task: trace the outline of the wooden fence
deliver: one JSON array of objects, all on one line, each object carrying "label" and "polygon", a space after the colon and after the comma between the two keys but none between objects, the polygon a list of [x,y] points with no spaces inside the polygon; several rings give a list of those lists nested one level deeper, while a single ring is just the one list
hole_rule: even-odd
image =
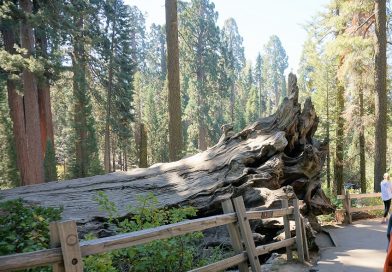
[{"label": "wooden fence", "polygon": [[[53,265],[53,272],[83,272],[83,257],[115,250],[144,244],[152,241],[174,237],[223,225],[227,226],[235,255],[220,261],[192,270],[194,272],[223,270],[237,265],[240,272],[248,271],[248,261],[253,271],[261,271],[258,256],[282,248],[286,248],[288,260],[292,260],[292,246],[296,245],[299,261],[304,262],[309,256],[305,227],[299,209],[299,203],[298,199],[293,199],[293,207],[288,207],[288,199],[282,200],[282,208],[278,209],[258,211],[246,211],[242,197],[238,197],[232,200],[226,200],[222,204],[224,214],[197,219],[184,221],[177,223],[139,231],[86,241],[79,241],[75,221],[52,222],[50,226],[50,244],[52,248],[33,252],[0,256],[0,271],[12,271],[40,266]],[[249,220],[283,217],[285,236],[284,240],[256,247],[253,238],[249,222]],[[289,220],[293,215],[296,227],[296,238],[291,238]]]},{"label": "wooden fence", "polygon": [[367,206],[356,208],[358,207],[352,207],[351,204],[352,206],[351,200],[354,199],[373,198],[377,197],[381,197],[381,193],[377,193],[357,194],[351,194],[347,191],[346,190],[345,195],[338,195],[337,198],[343,200],[343,204],[346,220],[349,224],[352,224],[352,215],[350,215],[354,212],[363,211],[379,210],[383,210],[384,206],[383,205],[371,206]]}]

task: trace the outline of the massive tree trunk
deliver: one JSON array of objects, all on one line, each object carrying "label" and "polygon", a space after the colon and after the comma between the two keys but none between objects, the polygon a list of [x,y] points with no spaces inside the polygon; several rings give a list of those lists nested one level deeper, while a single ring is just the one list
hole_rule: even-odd
[{"label": "massive tree trunk", "polygon": [[[44,172],[43,154],[41,147],[42,140],[41,139],[40,123],[38,99],[37,81],[35,75],[28,69],[24,67],[22,74],[22,79],[24,98],[25,129],[27,144],[27,162],[28,168],[27,175],[25,178],[24,185],[41,183],[45,181]],[[26,57],[28,57],[34,53],[35,43],[35,39],[33,29],[26,20],[22,20],[20,27],[20,39],[21,47],[27,50]],[[32,2],[29,0],[21,0],[20,3],[22,10],[27,16],[32,13]]]},{"label": "massive tree trunk", "polygon": [[158,199],[160,207],[171,207],[189,205],[196,207],[199,211],[199,217],[220,212],[220,202],[225,199],[239,195],[244,195],[247,207],[263,205],[270,208],[274,200],[274,190],[290,190],[289,184],[299,198],[305,200],[307,213],[311,216],[334,211],[321,188],[320,175],[325,157],[325,146],[313,138],[319,120],[309,97],[306,101],[302,111],[298,99],[298,92],[295,75],[289,75],[289,98],[285,98],[275,114],[257,121],[238,133],[227,130],[216,145],[203,152],[176,162],[153,165],[146,169],[138,169],[128,172],[120,172],[82,179],[51,183],[44,186],[33,186],[0,191],[1,201],[20,197],[27,201],[45,206],[64,206],[63,218],[78,220],[85,230],[94,228],[94,222],[99,223],[101,218],[107,216],[93,199],[99,191],[104,191],[118,207],[120,217],[129,214],[128,206],[137,206],[137,196],[153,193]]},{"label": "massive tree trunk", "polygon": [[387,126],[387,107],[386,78],[386,33],[386,0],[375,0],[375,15],[376,25],[375,29],[376,35],[375,58],[375,92],[376,90],[375,99],[375,140],[374,163],[374,192],[380,192],[380,183],[383,178],[383,175],[386,170]]},{"label": "massive tree trunk", "polygon": [[343,115],[344,107],[344,93],[345,89],[340,81],[337,88],[336,105],[336,135],[335,139],[336,145],[335,152],[334,173],[336,189],[336,194],[340,196],[343,192],[343,177],[344,155],[344,119]]},{"label": "massive tree trunk", "polygon": [[[49,76],[47,71],[45,71],[44,77],[38,81],[38,100],[39,104],[40,124],[41,132],[42,148],[42,152],[45,156],[48,140],[54,148],[54,138],[52,117],[51,104],[50,93]],[[46,59],[48,58],[48,41],[46,28],[39,27],[35,29],[36,44],[37,46],[37,51],[39,51],[39,55]],[[34,0],[33,3],[34,9],[34,13],[38,13],[40,9],[39,1]]]},{"label": "massive tree trunk", "polygon": [[[51,101],[50,94],[49,73],[46,69],[43,77],[38,80],[37,89],[38,93],[39,115],[40,120],[41,140],[42,153],[44,159],[45,181],[50,181],[57,180],[56,162],[54,140],[53,124],[52,119]],[[41,27],[35,28],[36,43],[38,55],[48,60],[48,41],[46,28]],[[35,13],[39,12],[40,7],[38,1],[34,1],[34,11]]]},{"label": "massive tree trunk", "polygon": [[144,123],[139,123],[136,125],[135,134],[135,141],[137,146],[138,160],[138,167],[143,168],[149,167],[148,166],[148,154],[147,150],[148,148],[147,131],[145,127]]},{"label": "massive tree trunk", "polygon": [[326,118],[327,116],[326,125],[326,140],[328,144],[327,148],[326,161],[326,168],[327,184],[327,188],[330,189],[331,187],[331,173],[330,160],[331,162],[330,155],[330,144],[329,146],[330,140],[330,121],[329,102],[329,85],[328,70],[327,72],[327,77],[326,96]]},{"label": "massive tree trunk", "polygon": [[359,101],[360,121],[359,140],[359,144],[360,166],[360,179],[361,193],[366,193],[367,190],[366,185],[366,161],[365,156],[366,152],[365,147],[364,118],[364,98],[362,82],[361,83],[359,90]]},{"label": "massive tree trunk", "polygon": [[177,4],[177,0],[166,0],[165,4],[166,8],[166,33],[167,39],[168,81],[168,101],[169,123],[169,160],[174,161],[180,159],[182,155],[183,142],[181,116],[181,96],[180,87],[179,64],[178,34]]}]

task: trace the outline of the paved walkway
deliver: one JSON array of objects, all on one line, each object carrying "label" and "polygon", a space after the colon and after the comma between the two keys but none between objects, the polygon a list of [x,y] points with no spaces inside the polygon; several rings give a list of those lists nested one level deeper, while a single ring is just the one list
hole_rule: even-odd
[{"label": "paved walkway", "polygon": [[328,229],[336,245],[336,247],[325,248],[321,250],[321,256],[316,269],[320,272],[378,272],[382,271],[386,255],[387,242],[386,233],[387,224],[380,224],[380,219],[373,219],[369,220],[356,221],[353,225],[349,225]]}]

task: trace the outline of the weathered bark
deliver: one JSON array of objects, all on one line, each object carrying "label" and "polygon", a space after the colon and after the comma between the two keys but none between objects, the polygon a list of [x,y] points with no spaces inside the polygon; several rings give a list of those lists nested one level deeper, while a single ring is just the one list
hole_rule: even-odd
[{"label": "weathered bark", "polygon": [[144,168],[148,167],[148,160],[147,143],[148,145],[147,136],[147,132],[144,124],[140,122],[137,126],[135,134],[135,139],[137,147],[138,157],[138,165],[140,168]]},{"label": "weathered bark", "polygon": [[39,111],[40,119],[41,139],[42,153],[45,154],[47,146],[47,142],[50,141],[53,147],[54,145],[54,138],[53,127],[50,96],[50,88],[49,84],[45,78],[44,82],[40,82],[38,85],[38,93]]},{"label": "weathered bark", "polygon": [[143,169],[139,168],[129,172],[118,172],[105,175],[62,182],[54,182],[44,186],[33,186],[0,191],[0,199],[5,200],[20,197],[27,201],[46,206],[64,206],[63,219],[75,219],[85,224],[84,228],[92,228],[106,213],[98,209],[98,204],[93,200],[98,191],[104,191],[118,207],[120,216],[128,215],[127,206],[137,206],[137,196],[153,193],[158,199],[160,207],[171,207],[189,205],[193,206],[199,210],[199,217],[220,212],[220,202],[225,199],[243,194],[248,208],[261,205],[269,208],[274,200],[275,190],[289,190],[290,185],[299,198],[305,200],[308,214],[315,215],[333,211],[333,208],[323,193],[321,186],[320,175],[325,157],[325,147],[313,138],[318,123],[318,119],[310,99],[306,101],[303,110],[298,102],[298,90],[295,76],[289,75],[289,98],[285,98],[275,114],[259,120],[238,133],[227,131],[216,145],[203,152],[176,162],[159,164]]},{"label": "weathered bark", "polygon": [[330,155],[330,144],[329,146],[330,140],[330,122],[329,103],[329,85],[328,70],[327,72],[327,77],[326,96],[326,115],[327,119],[326,124],[326,141],[328,144],[327,148],[326,161],[326,168],[327,184],[327,188],[330,189],[331,187],[331,165],[330,160],[331,162]]},{"label": "weathered bark", "polygon": [[116,164],[115,159],[116,161],[116,154],[115,156],[116,151],[115,146],[115,138],[113,135],[112,140],[111,148],[112,150],[112,171],[115,172],[116,170]]},{"label": "weathered bark", "polygon": [[128,164],[127,149],[125,144],[124,151],[124,171],[128,171]]},{"label": "weathered bark", "polygon": [[[110,125],[108,120],[106,120],[105,128],[104,147],[104,169],[106,173],[107,173],[111,172],[110,155]],[[107,116],[110,115],[110,107],[108,102],[107,109]],[[109,96],[108,94],[108,98],[109,100]]]},{"label": "weathered bark", "polygon": [[386,41],[386,0],[375,0],[375,22],[376,20],[375,29],[376,34],[375,57],[375,92],[376,90],[375,99],[375,136],[374,167],[374,192],[380,192],[380,182],[383,178],[383,175],[386,170],[387,128],[387,106],[386,77]]},{"label": "weathered bark", "polygon": [[344,147],[344,120],[343,116],[344,106],[344,92],[345,90],[341,83],[338,83],[336,99],[336,135],[335,139],[336,145],[335,152],[334,173],[336,188],[336,194],[340,196],[343,192],[343,181]]},{"label": "weathered bark", "polygon": [[167,69],[168,75],[168,101],[169,123],[169,161],[175,161],[181,158],[183,145],[181,114],[181,97],[180,86],[179,63],[178,34],[177,4],[177,0],[165,0],[166,14],[167,57],[168,63]]},{"label": "weathered bark", "polygon": [[[24,67],[22,74],[22,79],[24,98],[25,129],[28,152],[27,159],[28,170],[24,182],[23,180],[24,185],[41,183],[45,181],[44,173],[43,154],[41,148],[42,139],[41,138],[40,123],[38,99],[37,81],[35,76],[31,71]],[[27,50],[26,57],[28,57],[34,53],[35,45],[35,39],[33,29],[26,19],[23,19],[20,25],[20,37],[21,47]],[[27,15],[32,13],[32,2],[29,0],[21,0],[19,2],[23,12]]]},{"label": "weathered bark", "polygon": [[363,119],[364,117],[364,102],[363,89],[362,84],[359,89],[359,104],[360,118],[359,139],[359,144],[360,166],[360,179],[361,193],[366,193],[367,188],[366,187],[366,161],[365,156],[366,152],[365,147],[365,139]]},{"label": "weathered bark", "polygon": [[[52,116],[51,105],[50,92],[49,75],[46,70],[43,76],[38,82],[37,88],[38,90],[38,98],[40,119],[40,123],[42,146],[42,152],[45,156],[47,146],[49,140],[53,148],[54,146],[54,138]],[[39,55],[46,59],[48,58],[48,43],[47,32],[44,27],[37,27],[35,30],[36,44]],[[33,0],[33,5],[34,13],[38,13],[40,9],[40,4],[37,0]]]}]

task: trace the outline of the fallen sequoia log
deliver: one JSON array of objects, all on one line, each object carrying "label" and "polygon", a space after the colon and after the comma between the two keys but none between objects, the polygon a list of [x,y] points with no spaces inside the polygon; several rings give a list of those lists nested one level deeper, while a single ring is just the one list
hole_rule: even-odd
[{"label": "fallen sequoia log", "polygon": [[116,172],[110,174],[66,181],[61,181],[22,187],[0,191],[0,201],[21,198],[28,202],[49,207],[64,207],[63,218],[77,220],[79,227],[85,231],[96,228],[107,214],[99,209],[94,199],[98,191],[104,191],[118,207],[120,216],[126,216],[128,211],[127,207],[136,205],[136,196],[152,193],[157,197],[161,207],[170,207],[190,205],[198,209],[198,217],[220,212],[220,202],[225,199],[243,194],[247,207],[261,206],[270,207],[286,186],[290,185],[298,197],[306,203],[304,213],[311,216],[333,212],[333,208],[320,187],[320,175],[326,153],[325,145],[321,144],[313,138],[318,124],[318,119],[310,98],[306,100],[302,111],[298,99],[298,89],[295,75],[289,74],[289,95],[281,104],[275,114],[259,120],[238,133],[234,133],[229,126],[223,126],[223,135],[217,144],[205,151],[172,163],[157,164],[145,169],[140,168],[127,172]]}]

